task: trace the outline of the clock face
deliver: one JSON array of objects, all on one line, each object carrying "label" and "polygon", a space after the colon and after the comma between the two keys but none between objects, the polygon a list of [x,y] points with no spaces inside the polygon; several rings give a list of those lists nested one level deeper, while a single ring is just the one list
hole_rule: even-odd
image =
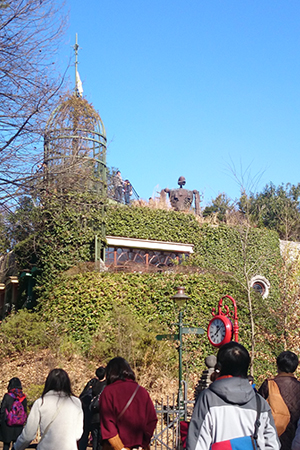
[{"label": "clock face", "polygon": [[224,340],[226,332],[225,325],[220,319],[216,318],[211,324],[210,328],[209,329],[209,336],[213,343],[219,344]]},{"label": "clock face", "polygon": [[227,317],[223,316],[216,316],[209,323],[207,332],[209,340],[212,345],[216,347],[219,347],[232,340],[232,323]]}]

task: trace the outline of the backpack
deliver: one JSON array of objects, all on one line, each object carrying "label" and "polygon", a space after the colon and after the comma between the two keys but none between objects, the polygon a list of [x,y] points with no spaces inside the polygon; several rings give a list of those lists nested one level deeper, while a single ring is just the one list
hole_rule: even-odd
[{"label": "backpack", "polygon": [[261,424],[260,419],[261,409],[262,405],[260,396],[256,393],[256,404],[257,414],[256,419],[254,425],[254,433],[251,435],[234,438],[224,441],[213,443],[211,446],[211,450],[259,450],[259,446],[257,441],[258,435],[258,430]]},{"label": "backpack", "polygon": [[89,406],[89,410],[93,413],[91,414],[95,414],[99,413],[99,401],[101,393],[101,391],[99,394],[93,397],[91,401]]},{"label": "backpack", "polygon": [[7,425],[10,426],[22,426],[26,423],[27,415],[23,406],[22,401],[27,397],[24,395],[19,399],[13,394],[12,393],[8,393],[14,400],[10,411],[9,412],[6,408],[5,413],[5,420]]},{"label": "backpack", "polygon": [[277,430],[278,436],[281,436],[285,431],[290,421],[290,413],[288,408],[282,397],[278,386],[275,380],[271,379],[268,382],[269,397],[268,395],[267,401],[270,405],[275,424]]}]

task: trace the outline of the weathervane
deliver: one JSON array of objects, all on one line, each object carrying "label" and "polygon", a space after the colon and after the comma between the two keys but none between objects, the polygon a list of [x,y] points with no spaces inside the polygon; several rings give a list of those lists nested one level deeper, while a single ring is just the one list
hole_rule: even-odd
[{"label": "weathervane", "polygon": [[73,46],[75,53],[75,92],[77,97],[82,97],[83,91],[82,83],[79,75],[78,68],[78,52],[79,48],[78,41],[78,36],[76,32],[76,39],[74,47]]}]

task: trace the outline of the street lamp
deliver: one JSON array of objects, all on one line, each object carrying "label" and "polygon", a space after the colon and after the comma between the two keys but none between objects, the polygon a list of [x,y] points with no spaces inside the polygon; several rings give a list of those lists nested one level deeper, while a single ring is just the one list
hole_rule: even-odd
[{"label": "street lamp", "polygon": [[179,355],[179,379],[178,400],[178,405],[180,410],[182,405],[183,400],[182,387],[182,339],[183,329],[182,316],[184,308],[186,302],[190,297],[185,294],[185,288],[181,286],[182,287],[177,287],[177,293],[171,297],[174,301],[178,307],[179,311],[179,315],[178,324],[178,335],[179,345],[178,349]]},{"label": "street lamp", "polygon": [[186,301],[191,297],[185,294],[185,287],[177,287],[177,293],[170,297],[175,302],[178,307],[179,311],[179,317],[177,325],[178,325],[178,333],[174,334],[169,334],[157,335],[156,339],[160,341],[165,339],[179,342],[178,350],[179,354],[179,379],[178,400],[178,404],[179,410],[183,409],[182,379],[182,335],[187,334],[200,335],[204,333],[204,329],[199,327],[189,327],[185,326],[182,322],[182,317]]}]

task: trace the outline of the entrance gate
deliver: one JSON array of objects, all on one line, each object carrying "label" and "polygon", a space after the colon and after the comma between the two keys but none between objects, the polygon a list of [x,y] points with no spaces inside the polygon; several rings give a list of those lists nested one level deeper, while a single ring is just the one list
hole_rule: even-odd
[{"label": "entrance gate", "polygon": [[192,414],[194,405],[194,401],[187,401],[187,387],[185,382],[183,382],[184,388],[184,400],[180,409],[178,408],[177,395],[173,394],[171,398],[168,395],[166,402],[155,402],[155,409],[157,414],[158,420],[151,442],[151,448],[157,450],[178,450],[182,448],[180,437],[180,420],[189,420]]}]

